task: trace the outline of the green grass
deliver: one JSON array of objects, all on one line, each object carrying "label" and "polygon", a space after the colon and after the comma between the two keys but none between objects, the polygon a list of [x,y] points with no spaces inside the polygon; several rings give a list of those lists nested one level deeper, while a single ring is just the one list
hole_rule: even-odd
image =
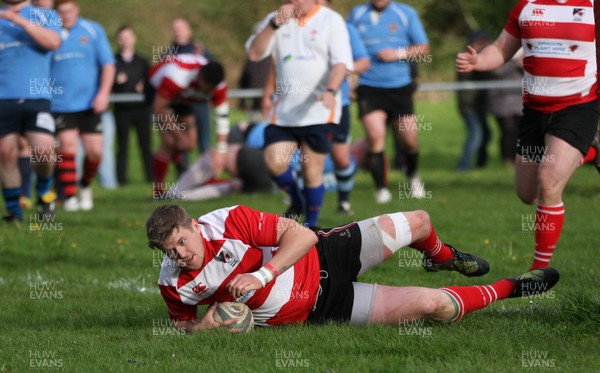
[{"label": "green grass", "polygon": [[[434,372],[447,371],[488,372],[526,370],[522,358],[525,353],[545,355],[532,360],[531,364],[553,366],[552,371],[595,371],[599,365],[598,350],[600,319],[597,220],[594,208],[600,201],[597,172],[590,167],[579,169],[564,194],[567,216],[560,244],[552,263],[561,270],[562,280],[546,298],[503,300],[452,325],[427,323],[420,327],[431,336],[402,335],[400,327],[359,327],[339,325],[316,327],[301,326],[261,329],[246,335],[231,335],[222,331],[189,335],[160,335],[172,330],[159,327],[167,322],[166,309],[155,285],[158,273],[154,255],[146,246],[144,226],[146,217],[159,203],[150,201],[151,187],[143,183],[137,153],[132,154],[132,184],[117,190],[104,190],[95,185],[96,207],[92,212],[57,213],[55,230],[31,234],[27,220],[20,229],[3,225],[0,232],[0,371],[23,372],[38,364],[59,366],[68,371],[280,371],[294,362],[297,370],[328,372]],[[533,233],[522,229],[522,219],[534,213],[534,208],[520,203],[514,193],[514,172],[500,165],[495,135],[490,168],[461,175],[454,171],[464,133],[452,101],[419,104],[418,110],[433,127],[422,135],[422,177],[432,197],[423,201],[394,199],[392,205],[374,205],[372,183],[366,171],[360,171],[352,198],[357,220],[392,211],[427,209],[441,238],[458,248],[481,255],[491,263],[491,272],[482,279],[465,278],[455,273],[426,274],[421,268],[401,266],[398,255],[365,275],[361,280],[393,285],[419,285],[431,287],[485,283],[525,271],[532,261]],[[182,203],[194,217],[223,206],[241,203],[275,213],[285,210],[281,195],[234,195],[222,199],[198,203]],[[346,223],[346,218],[335,213],[335,194],[327,194],[320,225],[331,226]],[[401,174],[393,173],[391,180],[396,183],[405,181]],[[353,124],[356,137],[362,132],[357,122]]]}]

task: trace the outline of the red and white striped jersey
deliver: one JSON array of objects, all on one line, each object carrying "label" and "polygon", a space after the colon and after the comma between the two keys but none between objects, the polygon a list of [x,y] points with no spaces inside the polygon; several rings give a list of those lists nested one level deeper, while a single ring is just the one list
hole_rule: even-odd
[{"label": "red and white striped jersey", "polygon": [[[189,271],[178,268],[176,263],[164,256],[158,283],[162,295],[167,305],[170,318],[177,320],[196,320],[197,305],[204,305],[216,302],[234,301],[227,291],[226,286],[236,275],[256,271],[277,252],[277,215],[261,212],[240,205],[216,210],[197,219],[201,226],[201,233],[205,256],[203,267],[199,270]],[[320,266],[316,248],[314,247],[292,267],[267,284],[267,286],[252,293],[243,301],[252,311],[256,324],[261,326],[282,324],[301,323],[306,319],[316,301],[320,278]]]},{"label": "red and white striped jersey", "polygon": [[548,112],[554,112],[576,104],[589,102],[597,98],[597,73],[593,0],[520,0],[510,13],[505,29],[513,37],[521,39],[524,52],[524,63],[523,96],[524,104],[533,109]]},{"label": "red and white striped jersey", "polygon": [[[179,103],[190,104],[205,102],[208,98],[204,93],[200,91],[196,81],[198,73],[208,62],[203,56],[194,54],[181,54],[179,55],[168,55],[160,62],[149,69],[149,83],[156,89],[157,93],[169,100]],[[227,102],[227,83],[223,81],[211,92],[210,99],[212,103],[215,107]]]}]

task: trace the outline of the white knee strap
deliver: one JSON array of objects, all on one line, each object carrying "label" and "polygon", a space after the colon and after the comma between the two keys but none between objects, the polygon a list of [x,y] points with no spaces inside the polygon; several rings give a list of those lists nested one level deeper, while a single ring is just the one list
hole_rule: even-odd
[{"label": "white knee strap", "polygon": [[393,237],[384,230],[380,228],[382,236],[383,244],[393,253],[397,252],[401,248],[409,245],[412,241],[412,236],[409,223],[404,214],[400,213],[394,213],[390,214],[385,214],[390,217],[394,227],[396,238]]}]

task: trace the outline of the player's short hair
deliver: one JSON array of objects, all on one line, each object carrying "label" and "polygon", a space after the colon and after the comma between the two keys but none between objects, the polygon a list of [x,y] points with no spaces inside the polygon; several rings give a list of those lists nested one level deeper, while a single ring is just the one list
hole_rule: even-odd
[{"label": "player's short hair", "polygon": [[68,3],[73,3],[77,4],[77,0],[55,0],[54,3],[54,8],[57,9],[60,5]]},{"label": "player's short hair", "polygon": [[128,30],[130,30],[135,33],[132,26],[127,24],[122,24],[117,30],[115,34],[116,36],[120,35],[123,31]]},{"label": "player's short hair", "polygon": [[215,61],[209,61],[206,65],[202,66],[200,74],[200,78],[205,82],[213,87],[217,87],[224,79],[225,75],[223,66],[219,63]]},{"label": "player's short hair", "polygon": [[146,231],[148,240],[148,244],[151,249],[164,249],[163,244],[171,235],[176,228],[182,228],[190,230],[193,230],[191,223],[191,218],[184,208],[175,205],[164,205],[155,209],[148,219],[146,225]]}]

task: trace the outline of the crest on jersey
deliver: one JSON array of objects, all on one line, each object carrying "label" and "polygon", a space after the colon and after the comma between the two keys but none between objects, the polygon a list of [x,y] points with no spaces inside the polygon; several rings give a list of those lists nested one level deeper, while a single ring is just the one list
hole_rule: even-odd
[{"label": "crest on jersey", "polygon": [[532,16],[537,17],[543,17],[545,13],[545,9],[541,8],[536,8],[532,10]]},{"label": "crest on jersey", "polygon": [[398,30],[398,25],[394,23],[391,23],[388,28],[389,28],[390,32],[397,32]]},{"label": "crest on jersey", "polygon": [[193,287],[192,290],[195,294],[201,295],[207,291],[208,291],[208,286],[204,285],[201,281],[200,283]]},{"label": "crest on jersey", "polygon": [[573,11],[573,16],[575,21],[581,21],[585,13],[585,9],[583,8],[574,8]]},{"label": "crest on jersey", "polygon": [[215,257],[216,260],[225,263],[232,265],[230,266],[235,266],[238,262],[238,260],[226,249],[222,248]]},{"label": "crest on jersey", "polygon": [[86,45],[89,41],[89,40],[87,36],[83,36],[80,38],[80,42],[82,45]]},{"label": "crest on jersey", "polygon": [[569,51],[570,49],[571,53],[573,53],[580,47],[577,45],[572,45],[570,46],[569,47]]}]

